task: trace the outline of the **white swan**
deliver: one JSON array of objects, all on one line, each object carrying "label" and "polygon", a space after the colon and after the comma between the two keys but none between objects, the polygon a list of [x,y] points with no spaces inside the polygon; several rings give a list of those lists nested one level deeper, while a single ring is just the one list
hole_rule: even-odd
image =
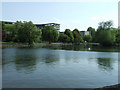
[{"label": "white swan", "polygon": [[91,48],[88,48],[88,50],[91,50]]}]

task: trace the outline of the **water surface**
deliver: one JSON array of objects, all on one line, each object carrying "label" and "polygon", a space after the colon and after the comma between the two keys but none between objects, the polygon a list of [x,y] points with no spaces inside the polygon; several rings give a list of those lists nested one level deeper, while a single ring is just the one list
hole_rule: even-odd
[{"label": "water surface", "polygon": [[33,48],[17,48],[13,47],[5,48],[3,50],[3,88],[94,88],[101,87],[118,83],[118,49],[114,48],[102,48],[94,47],[68,46],[65,46],[61,47],[53,47],[55,48],[47,47],[43,48],[39,47]]}]

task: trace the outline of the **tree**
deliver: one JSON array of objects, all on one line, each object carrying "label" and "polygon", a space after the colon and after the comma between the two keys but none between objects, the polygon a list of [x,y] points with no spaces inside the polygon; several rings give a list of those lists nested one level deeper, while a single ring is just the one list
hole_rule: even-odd
[{"label": "tree", "polygon": [[115,37],[114,32],[113,34],[111,30],[112,22],[110,21],[106,21],[108,22],[103,22],[99,23],[99,24],[96,34],[97,42],[98,42],[103,45],[105,46],[109,46],[113,44],[115,40]]},{"label": "tree", "polygon": [[70,42],[70,37],[67,36],[69,35],[67,35],[63,33],[59,35],[59,41],[62,42]]},{"label": "tree", "polygon": [[[16,37],[16,40],[14,41],[19,42],[21,39],[22,35],[19,34],[22,32],[20,32],[22,28],[23,24],[21,21],[16,21],[15,23],[16,31],[17,33],[15,37]],[[24,40],[20,41],[23,42],[23,41]]]},{"label": "tree", "polygon": [[42,29],[42,40],[46,41],[50,42],[48,43],[54,42],[58,40],[58,31],[52,26],[46,26],[46,27]]},{"label": "tree", "polygon": [[73,33],[74,39],[74,43],[77,44],[81,44],[79,43],[84,41],[83,40],[81,36],[81,33],[78,29],[74,29],[72,33]]},{"label": "tree", "polygon": [[85,35],[84,37],[84,41],[91,42],[92,40],[92,36],[90,35]]},{"label": "tree", "polygon": [[0,21],[0,29],[4,31],[5,27],[5,25],[4,21]]},{"label": "tree", "polygon": [[40,34],[37,28],[31,21],[27,22],[24,21],[21,25],[21,26],[18,30],[18,37],[19,41],[24,43],[28,43],[28,45],[32,45],[34,42],[38,41],[38,38]]},{"label": "tree", "polygon": [[0,29],[1,37],[1,41],[5,41],[5,39],[7,36],[5,30],[4,32],[5,27],[5,23],[2,21],[0,21]]},{"label": "tree", "polygon": [[74,40],[74,38],[71,30],[70,29],[66,29],[64,33],[69,36],[67,37],[70,37],[70,42],[73,42]]},{"label": "tree", "polygon": [[116,35],[116,41],[119,46],[120,44],[120,30],[118,30],[118,33]]},{"label": "tree", "polygon": [[4,28],[5,33],[6,31],[7,36],[5,38],[6,43],[7,42],[11,41],[15,41],[16,38],[15,37],[16,33],[17,34],[16,30],[15,25],[6,25]]},{"label": "tree", "polygon": [[91,32],[92,40],[94,43],[95,41],[95,29],[91,27],[90,27],[86,30]]},{"label": "tree", "polygon": [[113,25],[113,23],[110,19],[110,21],[102,22],[99,23],[99,27],[97,28],[104,30],[110,30]]}]

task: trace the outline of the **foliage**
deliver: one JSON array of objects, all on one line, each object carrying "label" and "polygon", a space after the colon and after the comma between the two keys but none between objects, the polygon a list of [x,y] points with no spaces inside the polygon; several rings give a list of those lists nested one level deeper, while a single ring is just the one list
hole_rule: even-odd
[{"label": "foliage", "polygon": [[0,21],[0,30],[2,30],[2,21]]},{"label": "foliage", "polygon": [[98,29],[105,30],[110,30],[113,25],[113,22],[111,21],[107,21],[105,22],[100,22],[99,25]]},{"label": "foliage", "polygon": [[[28,22],[22,22],[24,23],[18,22],[16,25],[16,26],[18,29],[18,38],[19,42],[28,43],[30,45],[37,41],[38,41],[38,40],[40,33],[36,26],[30,21]],[[18,25],[18,26],[17,27],[17,25]]]},{"label": "foliage", "polygon": [[[15,36],[16,38],[16,42],[19,42],[21,39],[22,35],[20,35],[20,29],[22,29],[23,23],[21,21],[17,21],[15,22],[16,32],[17,32]],[[21,37],[20,38],[20,36],[21,36]],[[22,42],[22,41],[21,40],[21,42]]]},{"label": "foliage", "polygon": [[86,30],[91,32],[92,40],[92,42],[95,42],[95,33],[96,33],[94,28],[90,27]]},{"label": "foliage", "polygon": [[1,32],[0,36],[1,34],[2,36],[1,40],[2,39],[1,41],[5,41],[5,39],[7,36],[4,30],[5,28],[5,23],[2,21],[0,21],[0,34]]},{"label": "foliage", "polygon": [[120,44],[120,30],[118,30],[118,33],[116,35],[116,41],[119,46]]},{"label": "foliage", "polygon": [[42,40],[47,41],[49,41],[49,43],[54,42],[58,40],[58,31],[52,26],[46,26],[46,27],[42,29]]},{"label": "foliage", "polygon": [[84,41],[83,40],[81,36],[81,33],[78,29],[74,29],[72,33],[73,33],[74,39],[74,43],[77,44],[81,44],[79,43]]},{"label": "foliage", "polygon": [[4,21],[0,21],[0,30],[4,30],[5,29],[5,25]]},{"label": "foliage", "polygon": [[71,30],[70,29],[66,29],[64,33],[69,36],[67,37],[70,37],[70,42],[73,42],[74,40],[74,38]]},{"label": "foliage", "polygon": [[90,35],[85,35],[84,37],[84,41],[91,42],[92,40],[92,36]]},{"label": "foliage", "polygon": [[4,41],[8,41],[7,42],[11,41],[15,41],[16,37],[15,39],[16,32],[17,34],[16,30],[15,25],[6,25],[4,28],[5,33],[6,31],[7,36]]},{"label": "foliage", "polygon": [[67,36],[69,35],[67,35],[63,33],[59,35],[59,41],[62,42],[70,42],[71,38],[70,40],[70,37]]},{"label": "foliage", "polygon": [[66,29],[64,33],[60,34],[58,32],[53,26],[47,26],[41,30],[38,30],[36,26],[30,21],[31,22],[24,22],[18,21],[14,24],[8,24],[6,25],[2,20],[0,23],[0,29],[2,33],[2,37],[3,41],[10,42],[20,42],[24,43],[33,44],[35,42],[40,42],[42,38],[43,41],[48,41],[49,43],[54,42],[56,42],[58,40],[58,36],[60,42],[68,42],[66,43],[72,42],[76,44],[81,44],[79,43],[84,41],[83,40],[89,42],[96,42],[100,43],[100,44],[105,46],[116,45],[120,45],[120,29],[116,28],[113,28],[113,23],[112,21],[100,22],[98,27],[96,32],[95,29],[91,27],[90,27],[86,30],[91,32],[91,35],[85,35],[83,39],[82,40],[81,34],[81,33],[78,29],[74,29],[72,32],[70,29]]},{"label": "foliage", "polygon": [[115,40],[115,35],[116,34],[112,33],[111,29],[112,23],[111,21],[106,21],[108,22],[101,22],[98,27],[96,35],[97,41],[98,42],[103,45],[105,46],[109,46],[113,44]]}]

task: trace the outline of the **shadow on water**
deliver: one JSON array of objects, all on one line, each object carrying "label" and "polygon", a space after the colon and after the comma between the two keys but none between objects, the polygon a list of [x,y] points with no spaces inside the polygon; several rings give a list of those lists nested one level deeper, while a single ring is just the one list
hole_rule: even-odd
[{"label": "shadow on water", "polygon": [[16,51],[15,60],[16,70],[20,71],[24,71],[26,73],[30,73],[34,71],[36,67],[36,61],[37,57],[36,57],[34,52],[32,51],[28,52],[30,51],[25,50],[21,50],[17,49]]},{"label": "shadow on water", "polygon": [[40,55],[41,53],[40,59],[39,57],[39,62],[43,62],[41,63],[44,64],[48,66],[53,66],[58,65],[59,61],[59,57],[60,59],[59,54],[60,53],[57,53],[54,51],[48,49],[46,52],[39,52]]},{"label": "shadow on water", "polygon": [[100,46],[88,45],[84,45],[80,44],[82,45],[69,45],[55,46],[45,46],[41,48],[57,49],[60,50],[58,49],[64,50],[68,50],[81,51],[91,51],[104,52],[120,52],[120,47],[106,47]]},{"label": "shadow on water", "polygon": [[57,62],[58,60],[57,56],[52,55],[48,54],[44,56],[46,57],[44,58],[45,62],[46,63],[50,64],[51,63]]},{"label": "shadow on water", "polygon": [[69,50],[82,51],[91,51],[104,52],[120,52],[120,47],[106,47],[100,46],[86,45],[87,46],[83,45],[74,45],[70,46],[62,46],[62,49]]},{"label": "shadow on water", "polygon": [[97,58],[97,61],[99,69],[101,69],[103,71],[111,71],[113,68],[112,62],[111,58]]}]

